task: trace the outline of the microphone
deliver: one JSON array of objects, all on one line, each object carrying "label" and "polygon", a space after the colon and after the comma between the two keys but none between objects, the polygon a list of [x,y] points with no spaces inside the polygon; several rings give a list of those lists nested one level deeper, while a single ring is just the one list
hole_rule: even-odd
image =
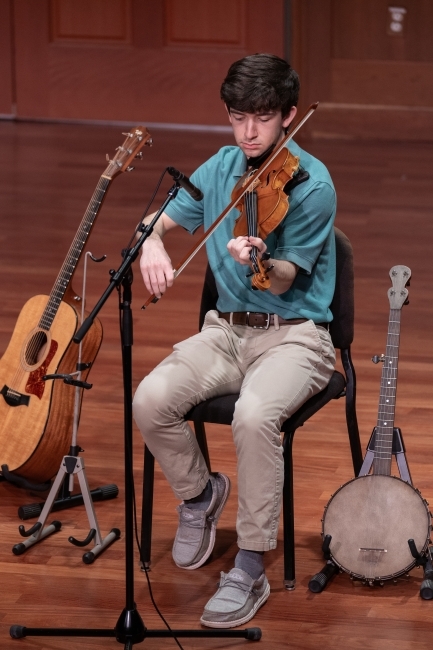
[{"label": "microphone", "polygon": [[188,193],[194,200],[199,201],[203,199],[203,194],[200,189],[193,185],[189,178],[182,173],[176,169],[172,167],[168,167],[167,170],[168,172],[179,185],[188,192]]}]

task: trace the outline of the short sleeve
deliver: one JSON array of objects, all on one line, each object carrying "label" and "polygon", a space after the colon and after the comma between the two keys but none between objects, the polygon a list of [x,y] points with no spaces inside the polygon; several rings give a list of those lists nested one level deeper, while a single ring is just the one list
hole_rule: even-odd
[{"label": "short sleeve", "polygon": [[276,234],[276,245],[273,258],[290,261],[299,266],[305,273],[310,274],[332,229],[335,216],[336,206],[335,190],[331,185],[325,182],[316,182],[303,195],[293,192],[288,213],[282,224],[278,228]]}]

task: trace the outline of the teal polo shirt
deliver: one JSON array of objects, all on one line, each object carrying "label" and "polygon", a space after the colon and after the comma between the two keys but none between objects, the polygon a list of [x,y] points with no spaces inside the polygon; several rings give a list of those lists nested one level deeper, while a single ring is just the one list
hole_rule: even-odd
[{"label": "teal polo shirt", "polygon": [[[265,241],[272,258],[292,262],[299,266],[299,270],[289,290],[281,295],[274,295],[268,291],[252,290],[251,278],[246,276],[250,269],[236,262],[227,250],[227,242],[233,238],[234,223],[240,212],[235,208],[231,210],[206,243],[208,259],[215,278],[219,296],[217,307],[221,312],[253,311],[274,313],[285,319],[306,318],[318,323],[332,321],[332,315],[329,308],[333,296],[335,284],[335,241],[333,229],[336,207],[335,190],[329,173],[323,164],[291,141],[289,147],[292,154],[300,157],[300,164],[309,174],[309,179],[293,188],[289,197],[289,210],[281,224],[269,235]],[[191,180],[204,194],[202,201],[194,201],[183,188],[165,210],[174,221],[192,233],[202,224],[206,231],[229,204],[233,187],[246,170],[246,157],[238,146],[226,146],[197,169],[191,176]]]}]

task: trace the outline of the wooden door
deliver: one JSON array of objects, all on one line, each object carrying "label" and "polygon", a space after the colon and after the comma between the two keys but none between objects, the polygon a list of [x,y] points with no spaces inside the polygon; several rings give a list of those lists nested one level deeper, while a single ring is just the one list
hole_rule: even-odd
[{"label": "wooden door", "polygon": [[404,139],[433,139],[433,41],[431,37],[433,26],[433,3],[429,0],[409,0],[391,2],[384,0],[292,0],[293,65],[301,73],[302,87],[301,97],[304,104],[319,100],[321,104],[314,118],[308,125],[311,134],[320,136],[369,137]]},{"label": "wooden door", "polygon": [[[0,88],[0,112],[14,114],[21,118],[126,121],[215,125],[226,124],[225,112],[219,98],[219,89],[230,63],[250,53],[266,51],[284,55],[284,0],[154,0],[18,0],[1,0],[2,10],[14,39],[12,50],[9,40],[1,39],[0,51],[9,54],[3,61],[3,68],[13,69],[16,80],[16,109],[13,104],[10,78]],[[14,60],[9,56],[14,51]]]}]

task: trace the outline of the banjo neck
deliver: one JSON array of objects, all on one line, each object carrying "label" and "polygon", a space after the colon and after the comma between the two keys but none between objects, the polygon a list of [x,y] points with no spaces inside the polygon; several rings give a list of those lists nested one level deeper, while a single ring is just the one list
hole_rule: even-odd
[{"label": "banjo neck", "polygon": [[375,444],[373,466],[373,473],[380,475],[391,475],[391,469],[393,433],[394,427],[396,397],[401,317],[401,310],[403,305],[408,303],[408,291],[406,287],[409,283],[411,272],[408,267],[400,265],[393,267],[390,271],[390,277],[393,285],[388,291],[388,296],[390,303],[390,310],[386,349],[383,361],[380,389],[378,416],[375,432]]}]

